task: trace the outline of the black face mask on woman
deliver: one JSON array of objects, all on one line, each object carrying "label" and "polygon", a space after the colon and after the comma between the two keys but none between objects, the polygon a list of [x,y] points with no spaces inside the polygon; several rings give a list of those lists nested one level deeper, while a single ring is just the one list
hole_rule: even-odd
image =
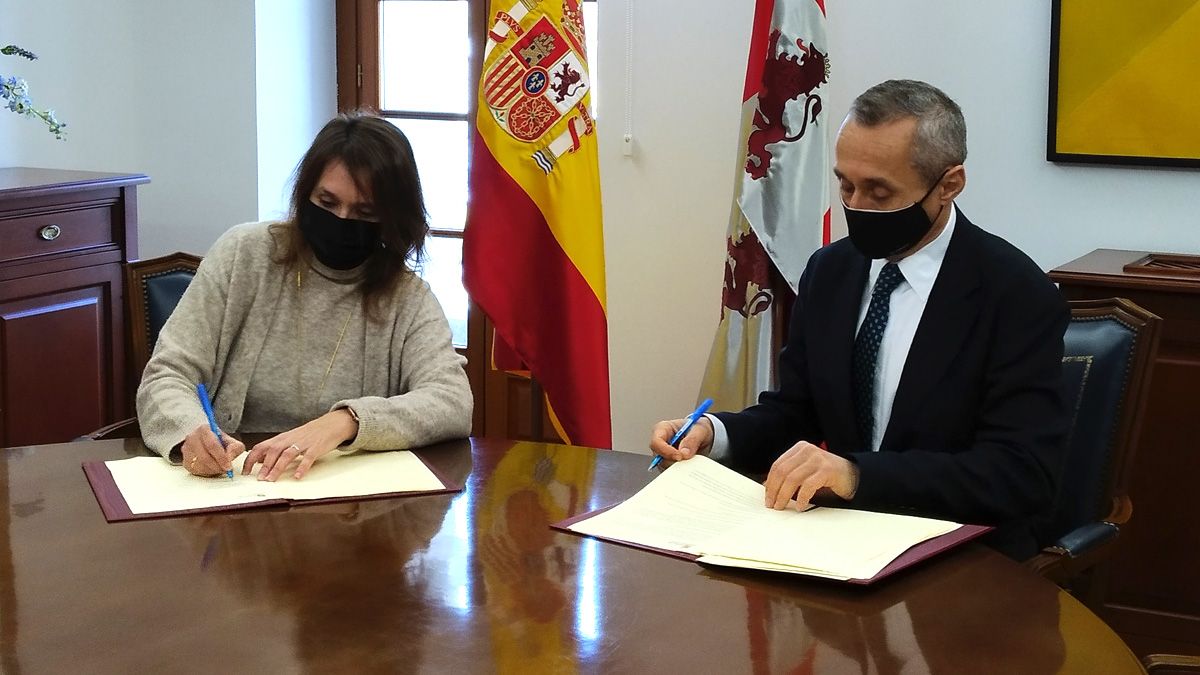
[{"label": "black face mask on woman", "polygon": [[921,205],[938,185],[948,169],[934,183],[921,199],[904,208],[888,211],[854,209],[843,203],[849,237],[854,246],[867,257],[875,259],[888,258],[899,255],[907,251],[923,239],[932,227],[933,223]]},{"label": "black face mask on woman", "polygon": [[298,227],[318,260],[327,267],[339,270],[347,270],[361,265],[380,245],[379,224],[361,220],[341,218],[309,200],[303,200],[298,213]]}]

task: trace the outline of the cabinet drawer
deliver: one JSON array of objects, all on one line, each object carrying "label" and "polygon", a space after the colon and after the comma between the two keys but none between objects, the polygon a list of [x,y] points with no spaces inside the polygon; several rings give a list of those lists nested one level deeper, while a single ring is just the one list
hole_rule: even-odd
[{"label": "cabinet drawer", "polygon": [[113,243],[112,206],[105,205],[82,208],[49,211],[13,218],[0,218],[0,263],[18,259],[92,248]]}]

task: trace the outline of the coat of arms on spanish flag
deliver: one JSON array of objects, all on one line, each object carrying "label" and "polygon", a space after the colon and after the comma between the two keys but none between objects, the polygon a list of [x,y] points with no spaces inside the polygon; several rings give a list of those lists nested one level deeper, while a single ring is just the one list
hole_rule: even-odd
[{"label": "coat of arms on spanish flag", "polygon": [[590,91],[580,0],[490,0],[489,25],[480,84],[469,181],[470,199],[464,245],[464,282],[472,298],[492,320],[500,348],[494,354],[496,368],[529,370],[543,387],[560,431],[569,443],[608,448],[611,442],[603,240],[595,123],[589,111]]}]

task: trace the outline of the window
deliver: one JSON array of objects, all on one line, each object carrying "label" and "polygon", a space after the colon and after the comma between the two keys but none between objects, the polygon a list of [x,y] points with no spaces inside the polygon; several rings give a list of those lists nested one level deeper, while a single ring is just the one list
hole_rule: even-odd
[{"label": "window", "polygon": [[471,47],[469,36],[467,0],[384,0],[379,3],[379,93],[381,114],[403,131],[413,146],[432,228],[427,244],[427,256],[419,272],[430,285],[450,320],[455,347],[467,347],[468,298],[461,281],[462,235],[466,216],[468,140],[471,126],[468,117],[471,85],[470,70]]},{"label": "window", "polygon": [[[462,244],[467,202],[467,173],[481,55],[488,26],[488,0],[337,0],[338,109],[374,108],[406,134],[414,150],[432,230],[426,244],[426,259],[419,271],[431,287],[449,319],[455,345],[468,359],[473,388],[479,397],[486,363],[484,319],[473,309],[462,283]],[[582,0],[594,112],[598,80],[595,69],[597,0]],[[477,423],[483,407],[476,401]]]}]

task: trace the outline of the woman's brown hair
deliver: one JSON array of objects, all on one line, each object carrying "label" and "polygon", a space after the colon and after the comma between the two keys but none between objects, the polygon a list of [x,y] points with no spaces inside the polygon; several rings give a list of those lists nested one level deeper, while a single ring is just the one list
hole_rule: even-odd
[{"label": "woman's brown hair", "polygon": [[382,118],[363,112],[353,112],[340,115],[326,124],[318,134],[297,167],[291,197],[289,221],[271,227],[277,242],[275,261],[292,267],[311,256],[311,249],[296,224],[301,204],[309,199],[326,167],[334,160],[341,161],[353,179],[359,192],[370,197],[379,226],[381,246],[368,257],[361,280],[364,306],[369,318],[379,319],[382,302],[403,275],[412,272],[424,253],[424,241],[429,229],[420,182],[411,146],[400,130]]}]

